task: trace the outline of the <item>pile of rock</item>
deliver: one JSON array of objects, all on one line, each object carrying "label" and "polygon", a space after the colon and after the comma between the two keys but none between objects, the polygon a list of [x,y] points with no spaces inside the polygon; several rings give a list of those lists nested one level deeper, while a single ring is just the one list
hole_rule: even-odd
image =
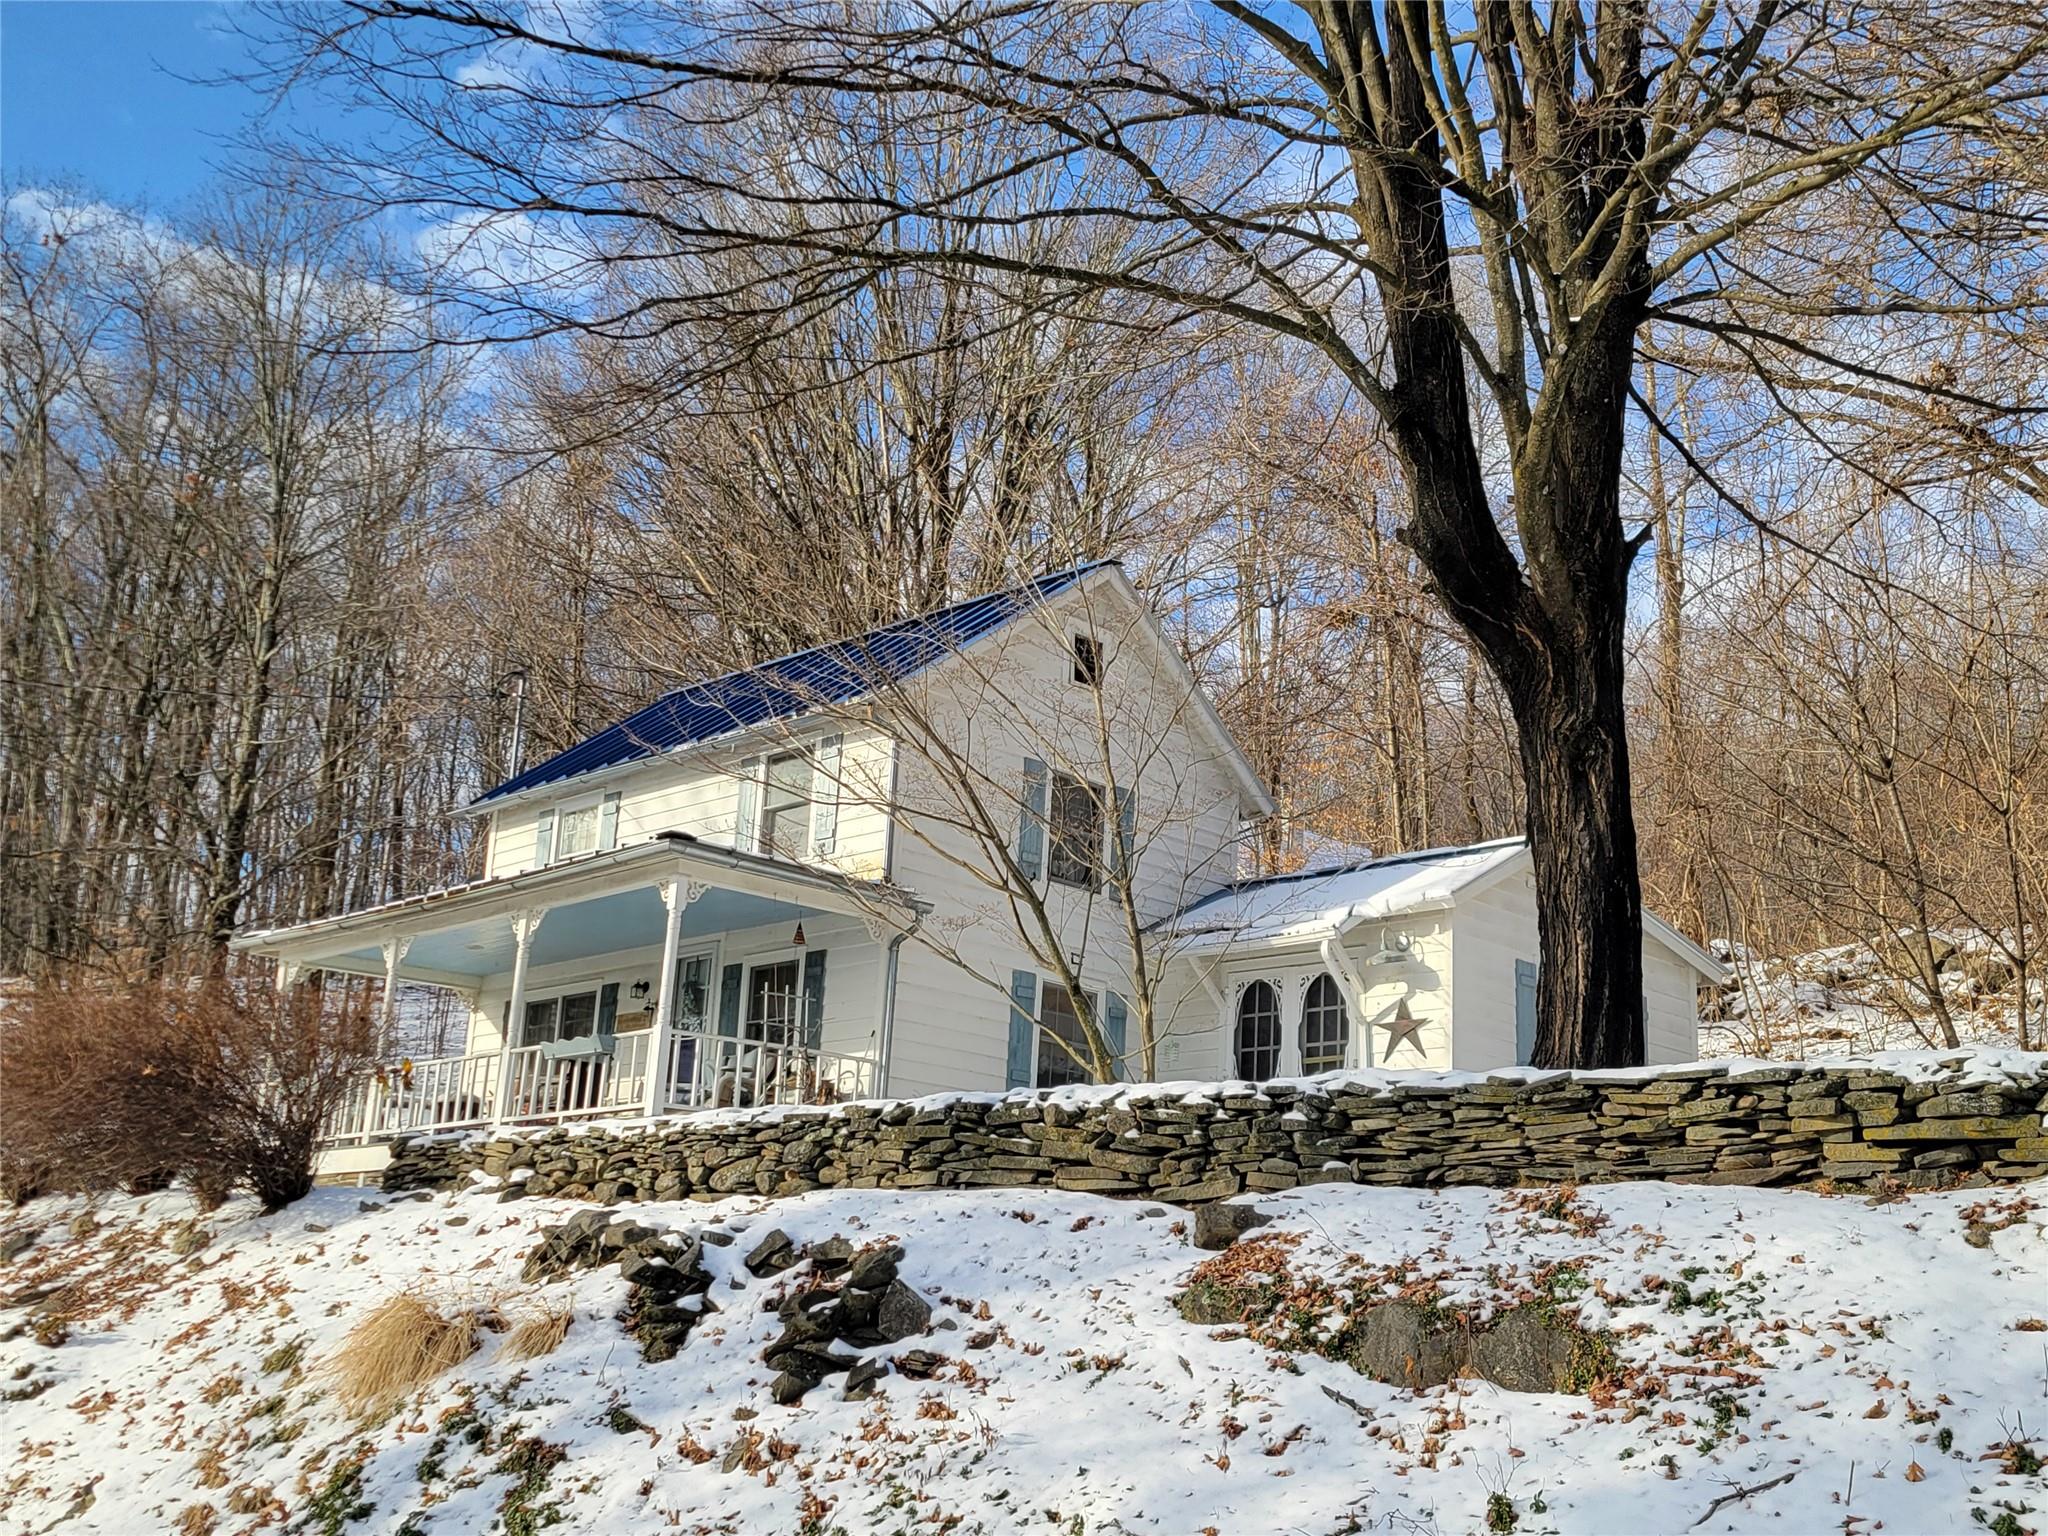
[{"label": "pile of rock", "polygon": [[824,1187],[936,1188],[1041,1187],[1168,1200],[1187,1205],[1329,1181],[1425,1187],[1661,1179],[1728,1184],[1934,1187],[2023,1181],[2048,1174],[2048,1065],[2025,1071],[1963,1056],[1938,1062],[1925,1079],[1867,1066],[1684,1067],[1637,1075],[1557,1074],[1444,1082],[1430,1075],[1331,1076],[1304,1082],[1217,1085],[1198,1093],[1139,1085],[1094,1096],[1018,1092],[1003,1098],[856,1104],[762,1116],[744,1111],[684,1117],[637,1128],[413,1141],[395,1150],[386,1188],[457,1186],[479,1172],[513,1191],[595,1200],[715,1198],[732,1193],[788,1196]]},{"label": "pile of rock", "polygon": [[[844,1399],[866,1398],[890,1362],[875,1356],[844,1353],[836,1345],[865,1349],[902,1342],[927,1331],[933,1318],[930,1304],[898,1276],[904,1251],[893,1244],[856,1250],[850,1241],[839,1235],[800,1251],[784,1231],[771,1231],[745,1260],[747,1269],[761,1279],[808,1263],[809,1283],[768,1303],[784,1323],[781,1334],[763,1352],[763,1361],[778,1371],[770,1390],[777,1404],[793,1404],[830,1377],[845,1374]],[[905,1375],[927,1375],[938,1359],[925,1351],[911,1351],[892,1362]]]},{"label": "pile of rock", "polygon": [[701,1258],[706,1238],[723,1243],[732,1240],[721,1233],[673,1236],[629,1219],[615,1219],[609,1209],[578,1212],[562,1225],[546,1229],[521,1270],[526,1281],[543,1281],[616,1263],[632,1289],[620,1319],[641,1345],[643,1358],[651,1362],[674,1358],[702,1317],[719,1310],[707,1294],[712,1279]]}]

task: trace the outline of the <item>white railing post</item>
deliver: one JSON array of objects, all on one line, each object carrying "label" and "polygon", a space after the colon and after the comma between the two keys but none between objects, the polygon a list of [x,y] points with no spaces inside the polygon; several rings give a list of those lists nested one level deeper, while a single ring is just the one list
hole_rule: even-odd
[{"label": "white railing post", "polygon": [[685,909],[704,894],[706,886],[700,882],[669,879],[658,882],[657,888],[666,910],[663,950],[657,989],[655,1019],[650,1033],[645,1112],[651,1119],[666,1108],[669,1043],[674,1015],[676,972],[680,955],[681,928]]},{"label": "white railing post", "polygon": [[380,1060],[389,1054],[394,1023],[398,968],[413,942],[410,935],[386,939],[380,946],[385,969],[383,994],[380,1003],[376,1043],[376,1054]]},{"label": "white railing post", "polygon": [[502,1063],[498,1094],[492,1110],[492,1124],[502,1124],[509,1116],[517,1062],[513,1045],[514,1033],[523,1027],[523,1013],[531,944],[547,909],[532,909],[512,914],[511,921],[515,943],[515,955],[512,986],[501,1046]]}]

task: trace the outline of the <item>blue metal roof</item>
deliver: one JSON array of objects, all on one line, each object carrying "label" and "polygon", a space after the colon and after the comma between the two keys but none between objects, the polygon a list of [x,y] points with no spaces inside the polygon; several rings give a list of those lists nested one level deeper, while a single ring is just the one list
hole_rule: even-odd
[{"label": "blue metal roof", "polygon": [[1117,562],[1102,559],[885,626],[670,692],[640,711],[486,791],[471,804],[478,805],[802,713],[818,707],[844,703],[911,676],[944,657],[1005,626],[1025,610],[1068,589],[1093,571]]}]

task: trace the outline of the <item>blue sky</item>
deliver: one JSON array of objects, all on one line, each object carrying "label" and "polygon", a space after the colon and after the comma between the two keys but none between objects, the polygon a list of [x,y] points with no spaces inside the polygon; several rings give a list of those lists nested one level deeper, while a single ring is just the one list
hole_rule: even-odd
[{"label": "blue sky", "polygon": [[237,69],[248,60],[246,43],[229,29],[237,6],[198,0],[0,0],[0,171],[14,187],[75,179],[114,202],[142,201],[157,209],[177,204],[202,188],[233,151],[228,141],[261,109],[261,98],[246,89],[194,83],[194,79]]}]

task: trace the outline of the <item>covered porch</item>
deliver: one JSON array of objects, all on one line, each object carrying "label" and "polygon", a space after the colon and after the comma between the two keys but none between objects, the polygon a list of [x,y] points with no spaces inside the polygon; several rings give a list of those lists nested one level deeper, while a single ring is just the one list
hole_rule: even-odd
[{"label": "covered porch", "polygon": [[[373,1147],[405,1134],[579,1119],[655,1116],[715,1107],[834,1102],[884,1093],[899,948],[922,916],[922,905],[898,887],[665,834],[641,843],[527,873],[457,887],[349,914],[237,937],[235,948],[276,964],[281,988],[323,971],[380,978],[379,1064],[357,1082],[327,1128],[330,1148]],[[420,1059],[398,1050],[396,1001],[405,983],[459,993],[469,1013],[463,1050]]]}]

